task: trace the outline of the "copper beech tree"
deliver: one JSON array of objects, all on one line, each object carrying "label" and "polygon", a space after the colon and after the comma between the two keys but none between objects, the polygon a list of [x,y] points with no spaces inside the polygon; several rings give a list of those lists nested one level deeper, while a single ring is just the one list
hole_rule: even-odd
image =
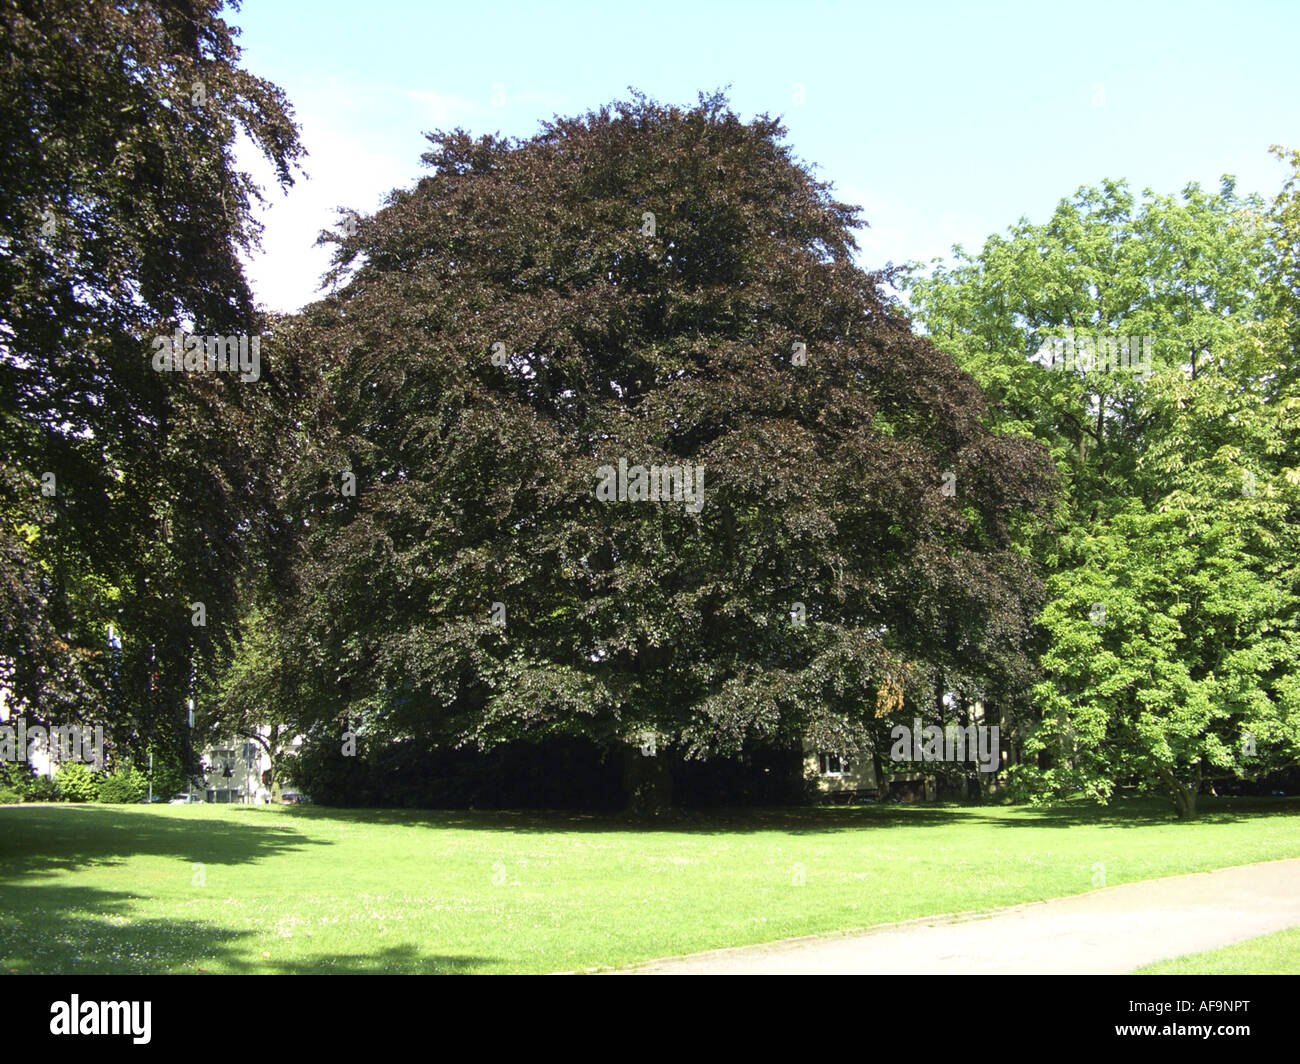
[{"label": "copper beech tree", "polygon": [[301,714],[376,743],[415,735],[442,746],[581,735],[628,756],[633,801],[662,805],[669,757],[702,757],[809,739],[822,748],[860,753],[917,664],[939,662],[989,680],[1026,672],[1028,629],[1040,594],[1028,559],[1012,547],[1018,523],[1041,518],[1052,489],[1052,468],[1039,444],[987,431],[985,401],[975,382],[923,337],[852,258],[858,216],[792,156],[776,119],[740,120],[720,94],[684,110],[636,96],[589,114],[551,121],[529,140],[431,133],[427,176],[370,217],[343,219],[333,269],[334,293],[276,332],[275,350],[315,351],[323,369],[322,422],[330,427],[297,477],[304,544],[297,599],[284,612],[284,635],[312,662]]}]

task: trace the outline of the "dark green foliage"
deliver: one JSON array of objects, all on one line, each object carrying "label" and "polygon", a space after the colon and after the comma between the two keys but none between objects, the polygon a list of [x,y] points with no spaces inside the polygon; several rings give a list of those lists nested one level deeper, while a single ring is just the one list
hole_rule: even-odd
[{"label": "dark green foliage", "polygon": [[11,804],[23,801],[34,778],[29,765],[26,761],[12,762],[0,761],[0,804]]},{"label": "dark green foliage", "polygon": [[801,804],[813,798],[816,790],[803,776],[803,756],[797,748],[777,748],[760,746],[740,756],[705,760],[670,758],[674,804],[687,808],[709,808],[731,806],[773,806]]},{"label": "dark green foliage", "polygon": [[511,808],[611,810],[623,805],[620,759],[607,757],[597,745],[583,739],[559,739],[541,743],[520,742],[503,744],[489,751],[432,749],[412,741],[380,745],[372,752],[361,746],[356,757],[341,757],[337,743],[311,742],[291,761],[290,773],[296,787],[311,795],[317,804],[342,807],[365,806],[498,809]]},{"label": "dark green foliage", "polygon": [[[429,749],[412,742],[379,745],[372,751],[360,744],[356,757],[341,757],[338,744],[326,740],[308,743],[291,762],[293,784],[311,795],[318,804],[337,807],[378,806],[429,808],[613,810],[624,806],[626,757],[635,764],[643,758],[638,750],[608,752],[581,738],[500,744],[489,751]],[[806,798],[801,755],[791,750],[761,749],[745,757],[689,760],[668,749],[656,753],[671,775],[674,803],[687,809],[737,805],[776,805],[798,803]]]},{"label": "dark green foliage", "polygon": [[[260,382],[246,384],[230,373],[159,373],[152,368],[153,338],[179,327],[204,336],[262,331],[237,257],[258,235],[251,211],[258,191],[234,163],[235,136],[243,132],[272,163],[283,185],[301,153],[288,105],[277,88],[241,69],[233,30],[221,20],[219,0],[167,3],[148,0],[15,0],[0,6],[0,364],[0,660],[10,662],[9,699],[38,721],[106,721],[118,748],[138,752],[150,741],[182,750],[192,665],[202,674],[234,629],[239,575],[277,519],[266,478],[272,407],[282,401],[292,369],[264,367]],[[107,628],[112,622],[123,642],[120,655],[108,655]],[[207,625],[192,626],[190,604],[206,604]]]},{"label": "dark green foliage", "polygon": [[[342,291],[285,326],[276,344],[328,354],[326,421],[333,429],[299,474],[297,504],[308,526],[299,597],[283,619],[300,683],[296,713],[340,736],[346,720],[369,720],[375,741],[412,737],[435,747],[579,735],[615,752],[647,730],[684,756],[730,755],[810,738],[823,748],[853,751],[867,743],[874,712],[918,660],[950,659],[986,682],[1024,682],[1026,636],[1039,594],[1030,562],[1010,548],[1015,523],[1043,510],[1052,470],[1037,444],[990,434],[978,386],[910,325],[850,257],[856,216],[792,158],[776,120],[740,121],[718,97],[685,111],[637,98],[576,119],[559,119],[526,143],[452,133],[431,136],[430,175],[342,240],[336,268]],[[595,494],[600,465],[704,466],[705,502],[698,516],[679,503],[600,502]],[[355,497],[339,492],[343,472],[355,475]],[[494,602],[505,605],[505,626],[489,623]],[[807,624],[791,624],[793,604],[805,604]]]},{"label": "dark green foliage", "polygon": [[56,779],[43,775],[32,775],[26,780],[22,793],[22,802],[51,802],[64,800]]}]

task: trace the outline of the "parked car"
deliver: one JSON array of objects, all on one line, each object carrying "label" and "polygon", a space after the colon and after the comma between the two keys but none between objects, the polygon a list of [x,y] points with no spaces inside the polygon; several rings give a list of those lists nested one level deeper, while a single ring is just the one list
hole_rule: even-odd
[{"label": "parked car", "polygon": [[283,792],[281,798],[282,804],[300,804],[303,800],[301,794],[297,792]]},{"label": "parked car", "polygon": [[167,804],[204,804],[204,798],[200,796],[190,793],[182,793],[173,797]]}]

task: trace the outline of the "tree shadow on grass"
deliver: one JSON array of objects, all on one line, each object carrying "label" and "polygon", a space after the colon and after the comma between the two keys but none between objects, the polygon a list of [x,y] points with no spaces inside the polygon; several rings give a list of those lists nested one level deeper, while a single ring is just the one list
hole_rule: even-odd
[{"label": "tree shadow on grass", "polygon": [[1300,799],[1292,797],[1200,797],[1197,802],[1197,818],[1186,821],[1178,821],[1171,801],[1154,798],[1133,798],[1117,800],[1106,806],[1080,800],[1057,805],[1036,807],[1027,806],[1017,807],[1024,815],[1012,818],[983,818],[1006,827],[1061,827],[1087,824],[1110,827],[1136,827],[1181,824],[1193,829],[1196,825],[1232,823],[1269,817],[1300,815]]},{"label": "tree shadow on grass", "polygon": [[218,972],[234,974],[318,974],[453,973],[483,970],[494,962],[492,958],[425,954],[409,943],[352,955],[326,954],[311,959],[279,958],[260,947],[258,930],[239,930],[176,917],[140,918],[133,907],[137,899],[125,893],[94,888],[41,884],[4,888],[4,908],[0,912],[0,974],[199,974]]},{"label": "tree shadow on grass", "polygon": [[[285,812],[292,818],[315,819],[388,826],[523,833],[607,833],[652,832],[699,834],[738,834],[772,832],[797,835],[857,831],[874,828],[944,826],[1050,827],[1059,828],[1070,826],[1145,827],[1177,823],[1171,802],[1154,799],[1121,799],[1106,806],[1080,800],[1047,806],[1008,806],[940,804],[872,804],[863,806],[750,808],[697,811],[672,810],[656,818],[639,818],[618,814],[563,811],[459,811],[370,808],[346,809],[304,805]],[[1280,798],[1202,798],[1200,818],[1187,824],[1222,823],[1274,816],[1300,815],[1300,800]]]},{"label": "tree shadow on grass", "polygon": [[327,841],[310,837],[283,820],[270,823],[151,814],[148,810],[125,812],[110,806],[31,805],[0,810],[0,900],[7,894],[9,883],[24,878],[49,876],[89,867],[117,865],[134,856],[172,857],[184,862],[217,865],[244,864],[308,846],[328,845]]},{"label": "tree shadow on grass", "polygon": [[808,807],[727,809],[703,811],[671,810],[658,817],[648,818],[612,813],[591,813],[575,811],[496,810],[479,811],[365,808],[345,809],[320,806],[293,808],[290,817],[381,826],[404,826],[448,830],[495,831],[514,833],[633,833],[652,832],[700,834],[724,834],[778,832],[793,834],[831,833],[892,824],[951,823],[963,816],[961,811],[917,807],[826,808]]},{"label": "tree shadow on grass", "polygon": [[285,960],[263,962],[274,967],[268,974],[313,975],[347,974],[370,975],[401,974],[472,974],[485,971],[495,963],[495,959],[477,956],[428,955],[409,944],[401,944],[362,954],[331,954],[309,962]]}]

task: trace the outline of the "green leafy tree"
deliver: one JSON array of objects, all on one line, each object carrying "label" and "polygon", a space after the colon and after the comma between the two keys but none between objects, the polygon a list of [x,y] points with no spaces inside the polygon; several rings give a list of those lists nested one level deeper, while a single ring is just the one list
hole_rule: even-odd
[{"label": "green leafy tree", "polygon": [[[981,254],[909,279],[914,303],[929,332],[984,384],[996,404],[1003,432],[1034,435],[1050,447],[1066,487],[1053,538],[1035,543],[1048,568],[1048,601],[1041,615],[1043,680],[1034,691],[1042,723],[1023,748],[1030,758],[1016,770],[1030,794],[1084,792],[1105,800],[1121,784],[1135,781],[1168,794],[1180,816],[1191,818],[1204,776],[1257,771],[1297,756],[1293,672],[1297,630],[1295,590],[1295,396],[1286,390],[1266,292],[1272,239],[1263,203],[1237,197],[1228,177],[1216,195],[1190,185],[1178,199],[1150,194],[1137,204],[1121,182],[1081,191],[1042,226],[1023,221],[1005,238],[991,237]],[[1044,342],[1066,330],[1155,338],[1150,377],[1096,364],[1077,373],[1044,365]]]},{"label": "green leafy tree", "polygon": [[[183,745],[193,670],[204,671],[234,628],[239,571],[278,519],[265,474],[274,445],[275,405],[287,371],[268,368],[256,386],[228,373],[155,373],[153,339],[179,328],[196,335],[248,334],[262,329],[237,257],[258,238],[251,210],[259,190],[234,164],[235,137],[242,132],[271,161],[283,186],[302,152],[287,103],[278,88],[240,68],[234,30],[220,18],[220,1],[79,0],[67,3],[15,0],[0,7],[0,380],[0,559],[0,656],[11,701],[37,719],[108,719],[121,746]],[[109,623],[121,638],[120,654],[106,654]],[[205,605],[205,625],[191,624],[194,601]]]},{"label": "green leafy tree", "polygon": [[1042,779],[1056,791],[1076,787],[1106,798],[1117,784],[1132,778],[1152,783],[1170,796],[1180,816],[1191,818],[1204,774],[1242,775],[1293,762],[1300,753],[1300,689],[1296,681],[1300,643],[1295,582],[1300,470],[1275,468],[1276,444],[1297,433],[1300,400],[1270,405],[1250,396],[1233,396],[1231,382],[1206,375],[1194,382],[1172,374],[1155,382],[1150,403],[1160,422],[1158,441],[1139,463],[1152,491],[1089,532],[1081,547],[1085,565],[1053,576],[1048,585],[1055,594],[1042,619],[1052,638],[1043,665],[1050,680],[1039,687],[1045,723],[1028,748],[1058,753]]},{"label": "green leafy tree", "polygon": [[228,663],[216,674],[208,709],[199,723],[213,741],[237,737],[256,743],[266,755],[270,763],[268,787],[277,794],[285,758],[300,730],[311,723],[312,690],[302,672],[302,659],[285,635],[292,630],[271,606],[252,609],[239,628],[241,633]]},{"label": "green leafy tree", "polygon": [[1300,379],[1300,151],[1275,145],[1271,151],[1292,169],[1270,210],[1268,221],[1268,269],[1265,293],[1270,312],[1267,346],[1280,352],[1281,367],[1276,379],[1277,391],[1293,390]]}]

